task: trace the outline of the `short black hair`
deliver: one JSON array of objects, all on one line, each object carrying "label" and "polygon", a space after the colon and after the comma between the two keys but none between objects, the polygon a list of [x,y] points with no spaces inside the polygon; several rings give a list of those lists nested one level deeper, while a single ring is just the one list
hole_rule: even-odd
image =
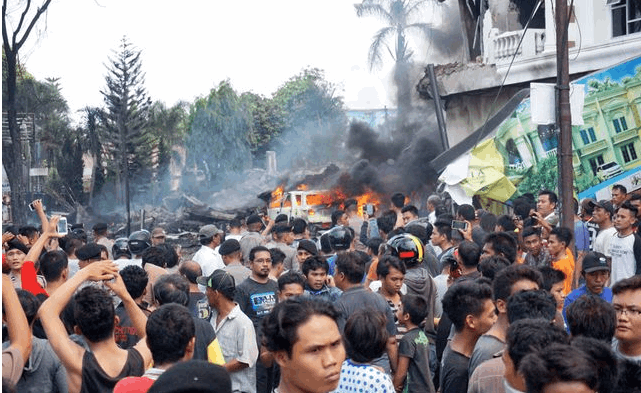
[{"label": "short black hair", "polygon": [[520,291],[508,297],[507,302],[507,315],[509,323],[524,319],[530,319],[539,318],[544,319],[549,322],[553,321],[556,316],[556,308],[557,304],[553,295],[545,290],[531,290],[529,291]]},{"label": "short black hair", "polygon": [[497,273],[511,265],[510,261],[506,258],[502,256],[498,255],[494,255],[483,259],[480,261],[477,267],[483,277],[487,278],[493,281]]},{"label": "short black hair", "polygon": [[284,262],[286,255],[280,248],[275,247],[270,249],[270,255],[272,262],[272,267],[274,267]]},{"label": "short black hair", "polygon": [[74,298],[73,310],[75,323],[81,331],[83,336],[89,341],[93,343],[100,342],[113,336],[115,324],[115,311],[112,298],[106,290],[93,286],[87,286],[79,291]]},{"label": "short black hair", "polygon": [[19,229],[19,234],[28,238],[39,235],[38,234],[38,230],[36,227],[29,225],[24,225],[26,226],[21,226]]},{"label": "short black hair", "polygon": [[142,261],[142,268],[148,263],[155,265],[164,269],[167,265],[167,252],[165,249],[158,246],[152,246],[144,250],[141,255]]},{"label": "short black hair", "polygon": [[405,204],[405,195],[399,192],[392,194],[391,199],[392,204],[397,208],[402,208]]},{"label": "short black hair", "polygon": [[449,317],[457,332],[462,331],[465,325],[465,320],[468,315],[479,316],[483,311],[486,300],[492,300],[492,289],[488,284],[477,282],[470,280],[455,282],[446,292],[442,300],[443,310]]},{"label": "short black hair", "polygon": [[173,268],[179,264],[180,258],[176,250],[171,244],[167,243],[162,243],[155,246],[165,251],[165,258],[164,260],[166,264],[164,268]]},{"label": "short black hair", "polygon": [[146,327],[146,342],[152,354],[153,361],[156,366],[166,364],[176,363],[184,357],[187,346],[191,339],[195,337],[195,325],[193,317],[186,307],[175,303],[162,305],[148,316]]},{"label": "short black hair", "polygon": [[479,225],[485,232],[490,233],[494,232],[497,221],[497,216],[492,213],[488,212],[480,217],[479,221]]},{"label": "short black hair", "polygon": [[392,255],[386,254],[380,258],[376,267],[376,272],[377,276],[382,277],[386,277],[390,274],[390,269],[393,268],[399,271],[404,274],[406,274],[406,268],[405,264],[402,260],[397,257]]},{"label": "short black hair", "polygon": [[534,268],[527,265],[512,265],[498,272],[493,281],[494,298],[497,300],[501,299],[506,301],[511,294],[513,285],[519,281],[524,280],[528,280],[536,283],[541,289],[543,282],[542,274]]},{"label": "short black hair", "polygon": [[621,205],[621,206],[616,209],[615,213],[619,213],[617,212],[621,209],[625,209],[630,211],[631,213],[632,211],[632,216],[636,218],[636,217],[638,213],[638,209],[628,201],[626,199]]},{"label": "short black hair", "polygon": [[617,322],[616,312],[613,306],[609,303],[597,296],[583,295],[570,304],[565,310],[567,325],[573,337],[580,336],[591,337],[609,343],[611,342],[614,336]]},{"label": "short black hair", "polygon": [[457,214],[463,218],[463,219],[468,221],[472,221],[476,219],[476,214],[475,210],[473,206],[469,204],[463,204],[459,206],[457,210]]},{"label": "short black hair", "polygon": [[325,258],[318,256],[313,255],[307,258],[302,264],[301,269],[304,275],[307,276],[310,271],[319,269],[320,268],[324,269],[327,274],[329,271],[329,265]]},{"label": "short black hair", "polygon": [[262,331],[264,339],[264,344],[271,352],[285,351],[290,358],[292,354],[292,348],[298,340],[298,329],[301,325],[307,323],[312,316],[325,316],[336,322],[340,316],[340,312],[330,303],[321,299],[301,296],[301,297],[290,298],[283,302],[277,303],[269,314],[262,319]]},{"label": "short black hair", "polygon": [[512,322],[507,330],[506,341],[506,349],[514,366],[515,370],[518,370],[523,358],[530,353],[544,350],[548,345],[556,343],[565,344],[569,344],[569,338],[566,332],[559,327],[543,319],[525,319]]},{"label": "short black hair", "polygon": [[489,233],[485,239],[485,244],[491,244],[492,248],[496,254],[501,254],[511,262],[509,263],[514,263],[516,259],[517,253],[517,241],[511,236],[506,232],[493,232]]},{"label": "short black hair", "polygon": [[438,230],[438,234],[445,235],[448,241],[452,241],[452,237],[451,232],[452,232],[451,221],[444,220],[440,219],[439,219],[434,223],[433,227]]},{"label": "short black hair", "polygon": [[343,335],[345,342],[347,354],[351,360],[361,363],[366,363],[381,356],[385,350],[388,338],[388,333],[386,329],[386,318],[381,312],[371,309],[359,309],[349,316],[346,322]]},{"label": "short black hair", "polygon": [[149,278],[147,273],[144,269],[139,266],[133,265],[129,265],[122,269],[119,273],[122,278],[126,288],[131,297],[135,299],[143,295],[149,281]]},{"label": "short black hair", "polygon": [[350,252],[338,253],[335,261],[336,271],[344,274],[347,279],[350,283],[361,283],[363,279],[365,272],[365,266],[362,262],[360,257],[356,253]]},{"label": "short black hair", "polygon": [[543,195],[547,195],[550,202],[556,204],[557,204],[558,199],[556,193],[552,192],[554,191],[547,190],[543,190],[538,193],[539,196]]},{"label": "short black hair", "polygon": [[479,260],[481,252],[480,247],[476,243],[472,241],[464,240],[459,244],[458,249],[458,254],[460,257],[463,265],[468,268],[474,268],[479,264]]},{"label": "short black hair", "polygon": [[559,241],[565,243],[565,246],[568,247],[572,241],[573,237],[572,231],[568,228],[564,227],[554,227],[550,232],[550,236],[555,235]]},{"label": "short black hair", "polygon": [[295,218],[292,222],[292,232],[295,234],[303,234],[307,228],[307,223],[304,219],[300,218]]},{"label": "short black hair", "polygon": [[63,272],[68,266],[68,257],[62,250],[54,250],[43,253],[39,260],[39,270],[47,282],[54,282],[61,278]]},{"label": "short black hair", "polygon": [[393,230],[396,223],[396,218],[392,218],[391,215],[382,215],[376,219],[377,227],[378,225],[379,230],[386,234],[388,234]]},{"label": "short black hair", "polygon": [[[263,246],[256,246],[250,250],[249,257],[249,261],[253,261],[255,257],[256,253],[261,252],[268,252],[269,254],[270,250],[267,247]],[[270,252],[270,256],[271,258],[271,254]]]},{"label": "short black hair", "polygon": [[634,275],[632,277],[620,280],[613,285],[612,288],[613,295],[617,295],[624,292],[628,291],[632,291],[641,290],[641,275]]},{"label": "short black hair", "polygon": [[407,294],[402,297],[402,301],[403,313],[407,313],[410,317],[410,321],[415,325],[420,325],[424,321],[428,314],[428,306],[427,302],[424,297],[417,295]]},{"label": "short black hair", "polygon": [[401,212],[402,213],[410,212],[413,215],[418,217],[419,213],[418,209],[416,206],[412,205],[406,205],[402,207]]},{"label": "short black hair", "polygon": [[186,261],[180,264],[179,273],[185,277],[189,282],[193,284],[197,284],[197,278],[202,275],[202,269],[198,263],[194,261]]},{"label": "short black hair", "polygon": [[537,268],[542,275],[543,283],[540,287],[547,291],[551,291],[552,286],[560,282],[564,282],[566,276],[564,272],[560,270],[547,266],[542,266]]},{"label": "short black hair", "polygon": [[532,226],[528,226],[523,229],[522,236],[523,239],[530,236],[535,235],[539,237],[541,236],[541,230],[537,227]]},{"label": "short black hair", "polygon": [[603,391],[598,389],[600,385],[599,380],[599,366],[595,359],[583,350],[569,345],[559,344],[553,344],[551,345],[546,345],[545,349],[528,354],[520,361],[519,372],[524,376],[528,393],[542,393],[547,385],[557,382],[562,382],[579,381],[585,383],[590,390],[595,391]]},{"label": "short black hair", "polygon": [[616,184],[612,186],[612,190],[619,190],[621,193],[626,194],[627,194],[627,188],[624,186],[620,184]]},{"label": "short black hair", "polygon": [[305,278],[301,273],[293,271],[288,271],[280,276],[277,281],[278,285],[279,291],[283,291],[286,285],[292,284],[296,284],[300,285],[304,290],[305,286],[305,282],[306,282]]},{"label": "short black hair", "polygon": [[628,200],[631,201],[636,201],[641,200],[641,193],[631,193]]},{"label": "short black hair", "polygon": [[503,229],[503,231],[507,232],[511,232],[515,230],[516,226],[512,217],[513,216],[505,215],[501,215],[497,217],[497,225],[500,225]]},{"label": "short black hair", "polygon": [[64,250],[67,255],[69,255],[74,254],[76,250],[84,245],[84,243],[81,239],[75,238],[73,238],[68,235],[64,238]]},{"label": "short black hair", "polygon": [[164,275],[161,275],[156,281],[153,286],[154,297],[159,304],[160,305],[175,303],[185,306],[187,306],[189,302],[189,283],[185,278],[177,274],[168,274]]},{"label": "short black hair", "polygon": [[30,292],[22,289],[17,289],[16,292],[22,308],[25,314],[28,323],[30,327],[35,320],[37,316],[38,311],[41,304],[40,300],[34,295]]},{"label": "short black hair", "polygon": [[368,249],[375,255],[378,255],[380,246],[383,242],[383,241],[384,240],[379,237],[376,237],[368,239],[367,244]]},{"label": "short black hair", "polygon": [[340,210],[335,210],[335,211],[331,213],[331,225],[334,226],[338,225],[338,221],[345,213],[344,211],[339,209]]}]

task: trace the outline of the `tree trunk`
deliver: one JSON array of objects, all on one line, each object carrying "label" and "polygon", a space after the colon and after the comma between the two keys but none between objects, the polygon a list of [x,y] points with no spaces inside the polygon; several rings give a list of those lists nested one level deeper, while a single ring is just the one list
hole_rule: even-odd
[{"label": "tree trunk", "polygon": [[3,164],[7,174],[11,190],[11,201],[12,217],[14,222],[23,224],[26,223],[26,202],[25,204],[28,178],[28,173],[25,173],[25,160],[22,153],[23,152],[20,129],[17,118],[16,101],[17,78],[16,69],[16,53],[5,46],[5,53],[7,64],[7,118],[11,143],[3,143],[2,149],[3,153]]}]

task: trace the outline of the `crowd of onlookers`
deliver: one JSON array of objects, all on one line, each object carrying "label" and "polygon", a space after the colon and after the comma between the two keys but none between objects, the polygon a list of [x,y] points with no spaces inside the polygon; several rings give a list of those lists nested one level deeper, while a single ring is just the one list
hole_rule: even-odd
[{"label": "crowd of onlookers", "polygon": [[280,215],[272,219],[254,214],[231,221],[225,228],[212,224],[202,226],[197,234],[200,247],[193,255],[174,245],[163,228],[137,231],[128,236],[111,240],[107,223],[95,223],[89,234],[81,224],[72,225],[65,236],[57,231],[60,217],[47,217],[40,201],[32,203],[41,225],[3,228],[3,391],[28,392],[414,392],[641,392],[641,237],[637,234],[641,219],[641,195],[628,194],[623,186],[615,185],[610,200],[575,200],[574,228],[559,226],[557,196],[550,190],[513,199],[509,215],[496,215],[472,204],[454,205],[442,195],[431,195],[424,207],[411,204],[398,192],[376,211],[361,208],[355,199],[348,199],[331,215],[331,229],[317,232],[304,219]]}]

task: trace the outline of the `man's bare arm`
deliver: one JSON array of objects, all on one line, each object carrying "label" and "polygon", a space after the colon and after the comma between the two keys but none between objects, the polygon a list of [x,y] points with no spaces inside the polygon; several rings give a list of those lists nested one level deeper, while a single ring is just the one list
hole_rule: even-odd
[{"label": "man's bare arm", "polygon": [[2,274],[2,302],[5,313],[10,345],[16,348],[20,351],[24,363],[28,362],[32,347],[32,343],[30,330],[27,319],[12,283],[8,275]]}]

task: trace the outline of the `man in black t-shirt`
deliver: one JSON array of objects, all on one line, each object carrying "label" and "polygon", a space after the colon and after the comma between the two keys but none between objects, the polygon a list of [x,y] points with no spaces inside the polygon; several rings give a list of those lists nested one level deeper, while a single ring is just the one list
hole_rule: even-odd
[{"label": "man in black t-shirt", "polygon": [[[260,323],[264,317],[268,315],[276,303],[278,288],[277,282],[269,278],[269,274],[272,266],[270,250],[263,246],[258,246],[251,249],[249,256],[249,267],[251,271],[250,277],[236,286],[234,299],[241,309],[251,320],[254,326],[259,345],[261,341],[260,330]],[[272,377],[273,376],[265,366],[258,362],[256,366],[257,386],[257,393],[270,392],[273,385]]]}]

